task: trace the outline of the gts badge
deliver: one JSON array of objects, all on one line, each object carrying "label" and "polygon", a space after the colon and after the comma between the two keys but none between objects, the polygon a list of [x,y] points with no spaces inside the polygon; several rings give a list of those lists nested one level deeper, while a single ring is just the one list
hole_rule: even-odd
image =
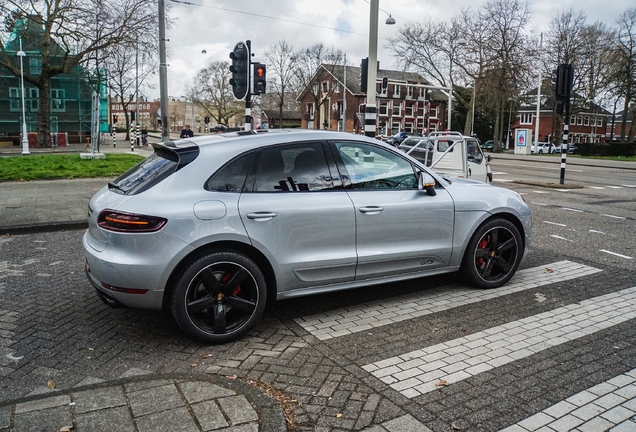
[{"label": "gts badge", "polygon": [[430,259],[426,259],[428,260],[423,260],[420,265],[425,266],[431,265],[434,264],[434,260]]}]

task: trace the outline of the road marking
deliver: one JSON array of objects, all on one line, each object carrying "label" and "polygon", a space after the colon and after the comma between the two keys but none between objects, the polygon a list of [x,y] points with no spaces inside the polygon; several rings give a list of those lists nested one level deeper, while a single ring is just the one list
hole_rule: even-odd
[{"label": "road marking", "polygon": [[507,179],[493,178],[492,182],[514,182],[514,180],[512,179]]},{"label": "road marking", "polygon": [[603,190],[606,188],[604,187],[591,187],[592,189]]},{"label": "road marking", "polygon": [[612,215],[606,214],[602,214],[602,216],[604,216],[612,218],[620,219],[625,220],[626,218],[624,217]]},{"label": "road marking", "polygon": [[481,373],[597,332],[636,318],[636,286],[627,289],[596,297],[539,314],[491,328],[459,338],[423,348],[362,366],[361,367],[409,399],[435,390],[441,381],[444,385],[450,385]]},{"label": "road marking", "polygon": [[538,191],[534,190],[533,192],[540,194],[549,194],[549,192],[545,191]]},{"label": "road marking", "polygon": [[567,227],[567,225],[565,224],[558,223],[547,221],[543,221],[543,223],[559,226],[563,227]]},{"label": "road marking", "polygon": [[[560,167],[550,167],[542,166],[540,167],[536,165],[523,165],[499,162],[499,161],[495,163],[497,166],[504,165],[514,166],[515,168],[519,168],[521,167],[526,168],[530,168],[534,170],[538,169],[545,170],[560,170]],[[581,173],[584,171],[576,169],[568,168],[567,170],[570,172],[577,172]]]},{"label": "road marking", "polygon": [[569,192],[572,190],[570,189],[554,189],[561,192]]},{"label": "road marking", "polygon": [[492,174],[495,175],[508,175],[508,173],[507,172],[503,172],[493,171]]},{"label": "road marking", "polygon": [[566,238],[556,235],[549,235],[552,237],[563,240],[568,241],[572,241],[570,240],[569,240]]},{"label": "road marking", "polygon": [[504,286],[495,290],[477,290],[469,287],[452,285],[375,301],[308,316],[294,318],[295,322],[320,340],[326,340],[399,322],[465,305],[495,298],[536,287],[569,280],[597,273],[602,270],[569,261],[560,261],[547,265],[521,270]]},{"label": "road marking", "polygon": [[620,185],[622,186],[630,188],[636,188],[636,185],[632,185],[622,184],[624,185]]},{"label": "road marking", "polygon": [[548,206],[548,204],[536,202],[532,202],[530,203],[542,206]]},{"label": "road marking", "polygon": [[602,234],[606,234],[603,232],[599,231],[590,229],[589,232]]},{"label": "road marking", "polygon": [[563,207],[560,208],[567,211],[578,212],[584,213],[582,212],[584,211],[577,209]]},{"label": "road marking", "polygon": [[599,251],[616,256],[627,259],[633,259],[633,257],[628,256],[620,254],[610,251],[602,249]]},{"label": "road marking", "polygon": [[621,186],[613,186],[609,185],[605,187],[615,189],[620,189],[623,187]]}]

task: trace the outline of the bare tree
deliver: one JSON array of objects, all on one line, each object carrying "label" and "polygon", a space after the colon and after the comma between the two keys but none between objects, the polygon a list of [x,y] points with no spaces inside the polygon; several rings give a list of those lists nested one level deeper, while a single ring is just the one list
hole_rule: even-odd
[{"label": "bare tree", "polygon": [[14,30],[13,25],[21,21],[27,25],[18,35],[24,39],[29,50],[39,50],[41,67],[37,72],[30,71],[24,74],[24,79],[39,89],[39,102],[37,128],[38,134],[37,143],[38,147],[49,146],[51,96],[50,81],[51,77],[70,72],[94,53],[102,51],[110,46],[124,42],[134,36],[134,27],[144,27],[155,20],[154,16],[157,8],[154,1],[140,0],[46,0],[37,1],[5,0],[0,3],[0,19],[9,24],[2,31],[5,37],[0,37],[0,65],[6,67],[12,74],[19,75],[20,71],[15,59],[8,56],[4,42],[6,35]]},{"label": "bare tree", "polygon": [[[630,8],[621,15],[618,21],[617,36],[614,40],[614,45],[612,51],[614,61],[611,78],[614,84],[614,94],[623,100],[623,111],[621,127],[621,141],[633,141],[635,132],[634,121],[636,117],[636,104],[633,104],[636,98],[636,8]],[[628,134],[626,130],[627,122],[627,118],[631,109],[632,122]]]},{"label": "bare tree", "polygon": [[311,94],[314,102],[316,119],[315,117],[314,128],[320,128],[321,123],[328,119],[320,119],[321,106],[329,101],[334,89],[332,86],[325,93],[320,88],[320,84],[317,71],[322,67],[332,74],[338,69],[344,65],[344,54],[341,49],[327,48],[321,43],[310,46],[307,48],[303,48],[296,52],[295,56],[297,60],[295,72],[295,96],[306,88]]},{"label": "bare tree", "polygon": [[283,127],[282,116],[287,101],[292,93],[293,83],[296,75],[295,72],[297,60],[292,47],[285,40],[281,39],[266,52],[270,74],[269,86],[270,90],[269,93],[275,95],[280,118],[279,127]]},{"label": "bare tree", "polygon": [[229,63],[224,61],[217,61],[212,63],[206,68],[199,71],[195,79],[194,85],[186,90],[187,95],[195,105],[201,108],[219,124],[228,125],[230,119],[244,112],[244,105],[235,99],[229,84],[231,74],[229,70]]}]

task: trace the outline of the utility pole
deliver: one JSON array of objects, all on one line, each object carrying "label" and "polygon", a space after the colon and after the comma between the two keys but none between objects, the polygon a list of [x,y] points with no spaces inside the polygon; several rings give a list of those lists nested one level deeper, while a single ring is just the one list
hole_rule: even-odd
[{"label": "utility pole", "polygon": [[378,28],[379,4],[379,0],[370,0],[370,18],[368,72],[367,73],[367,98],[365,110],[365,123],[364,128],[366,136],[374,138],[376,134],[376,120],[377,116],[376,101],[377,60]]},{"label": "utility pole", "polygon": [[539,49],[538,66],[538,79],[537,102],[536,114],[535,133],[535,137],[534,141],[535,145],[535,151],[536,151],[539,140],[540,113],[541,97],[542,72],[541,55],[543,34],[541,33]]},{"label": "utility pole", "polygon": [[170,141],[170,133],[168,127],[168,98],[166,52],[165,21],[165,0],[158,0],[159,16],[159,36],[160,66],[160,103],[162,130],[161,139],[165,142]]}]

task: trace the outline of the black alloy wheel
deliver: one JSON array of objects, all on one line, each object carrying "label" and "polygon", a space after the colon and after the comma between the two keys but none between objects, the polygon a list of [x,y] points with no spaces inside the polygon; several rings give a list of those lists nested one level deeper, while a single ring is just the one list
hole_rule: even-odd
[{"label": "black alloy wheel", "polygon": [[193,262],[180,276],[172,296],[172,309],[175,319],[183,331],[200,340],[211,343],[224,343],[237,339],[256,325],[262,315],[266,302],[265,280],[257,265],[245,255],[230,251],[211,253]]},{"label": "black alloy wheel", "polygon": [[510,280],[517,270],[523,254],[523,248],[521,236],[516,226],[506,219],[495,218],[486,222],[477,229],[469,243],[463,259],[461,271],[469,283],[480,288],[495,288],[501,286]]}]

